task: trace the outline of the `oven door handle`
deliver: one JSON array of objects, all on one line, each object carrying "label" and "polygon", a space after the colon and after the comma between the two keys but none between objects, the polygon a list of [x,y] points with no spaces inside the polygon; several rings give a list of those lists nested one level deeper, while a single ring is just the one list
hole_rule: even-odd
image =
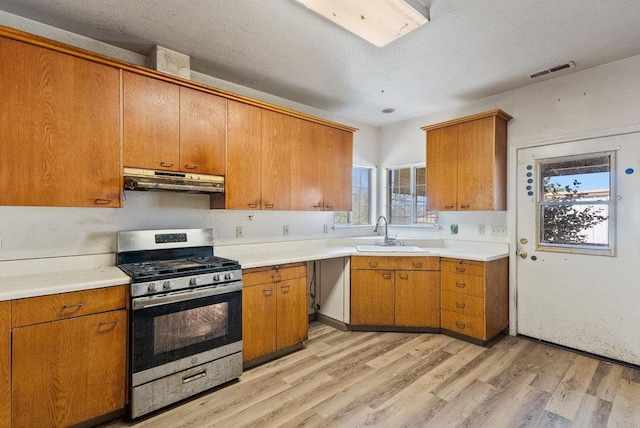
[{"label": "oven door handle", "polygon": [[158,296],[153,296],[141,298],[134,298],[132,302],[132,309],[137,310],[195,299],[217,295],[220,295],[242,290],[243,282],[239,281],[220,287],[203,287],[195,290],[191,290]]}]

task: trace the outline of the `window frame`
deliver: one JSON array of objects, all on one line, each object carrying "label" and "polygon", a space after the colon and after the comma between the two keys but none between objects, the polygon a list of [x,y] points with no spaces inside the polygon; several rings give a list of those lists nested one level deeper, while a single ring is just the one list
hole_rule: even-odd
[{"label": "window frame", "polygon": [[[353,224],[353,203],[351,211],[334,211],[333,228],[364,228],[373,226],[373,220],[374,212],[373,207],[375,183],[374,183],[376,167],[374,166],[352,165],[352,174],[355,169],[367,170],[369,174],[369,186],[368,190],[369,210],[369,224]],[[335,219],[336,213],[342,213],[347,213],[347,223],[336,223]],[[353,197],[353,191],[354,187],[352,182],[352,199]]]},{"label": "window frame", "polygon": [[[389,226],[396,228],[412,228],[435,229],[439,229],[437,222],[437,211],[432,211],[427,209],[428,205],[425,206],[427,219],[435,217],[434,221],[420,222],[416,222],[418,209],[417,200],[417,187],[416,170],[420,168],[425,168],[425,198],[429,198],[426,194],[426,162],[415,163],[393,166],[384,169],[384,190],[386,201],[386,206],[384,210],[386,218],[389,220]],[[389,171],[398,169],[410,169],[410,192],[412,201],[411,204],[411,223],[407,224],[400,224],[392,223],[392,217],[390,213],[392,206],[392,201],[390,200],[391,190],[389,179]]]},{"label": "window frame", "polygon": [[[535,232],[536,234],[535,247],[537,251],[588,255],[616,256],[616,213],[617,203],[616,182],[615,178],[617,169],[616,164],[616,151],[604,151],[583,154],[543,158],[535,160],[536,180],[537,191],[536,192],[535,207],[536,211],[535,218]],[[610,161],[609,178],[609,199],[607,202],[601,201],[597,204],[592,203],[595,201],[573,202],[564,204],[560,202],[547,202],[543,201],[542,181],[542,165],[546,164],[572,160],[589,159],[604,156],[609,156]],[[607,247],[595,247],[587,245],[571,244],[550,244],[541,242],[542,218],[542,206],[557,206],[560,205],[606,205],[608,208],[607,230],[608,236],[608,243]]]}]

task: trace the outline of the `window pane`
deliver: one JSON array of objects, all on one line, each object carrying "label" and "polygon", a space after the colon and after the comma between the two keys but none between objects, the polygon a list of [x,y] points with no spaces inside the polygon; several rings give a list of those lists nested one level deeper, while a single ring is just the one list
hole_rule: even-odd
[{"label": "window pane", "polygon": [[555,206],[541,205],[541,218],[543,218],[540,242],[544,244],[561,245],[571,245],[601,247],[608,247],[609,240],[608,231],[608,205],[585,204],[575,205],[567,205],[563,204]]}]

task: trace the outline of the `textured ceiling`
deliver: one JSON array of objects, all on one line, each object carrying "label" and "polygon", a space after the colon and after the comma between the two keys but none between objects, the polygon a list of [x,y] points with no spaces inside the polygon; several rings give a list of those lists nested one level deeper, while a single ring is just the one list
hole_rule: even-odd
[{"label": "textured ceiling", "polygon": [[[637,0],[596,1],[592,0],[427,0],[431,10],[431,22],[382,48],[376,47],[308,10],[293,0],[147,0],[125,1],[83,0],[1,0],[1,10],[147,55],[155,44],[190,55],[193,70],[324,110],[371,125],[381,126],[452,107],[476,99],[537,82],[527,78],[530,73],[572,60],[577,67],[557,74],[561,75],[640,54],[640,7]],[[396,113],[382,114],[381,109],[396,108]]]}]

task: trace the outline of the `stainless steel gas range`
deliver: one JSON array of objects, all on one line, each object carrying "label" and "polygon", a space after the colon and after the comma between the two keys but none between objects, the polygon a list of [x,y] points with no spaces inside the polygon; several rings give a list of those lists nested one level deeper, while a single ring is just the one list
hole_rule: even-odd
[{"label": "stainless steel gas range", "polygon": [[179,230],[154,230],[118,232],[117,265],[132,278],[130,326],[130,381],[131,387],[130,418],[138,417],[239,377],[242,372],[242,272],[239,262],[214,256],[212,229],[183,229]]}]

